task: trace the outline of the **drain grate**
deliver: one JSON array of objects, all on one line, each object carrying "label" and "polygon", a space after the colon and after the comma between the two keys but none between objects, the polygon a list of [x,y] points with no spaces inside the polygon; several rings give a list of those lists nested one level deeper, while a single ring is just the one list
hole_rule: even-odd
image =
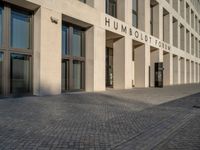
[{"label": "drain grate", "polygon": [[200,106],[196,105],[194,105],[193,108],[195,108],[200,109]]}]

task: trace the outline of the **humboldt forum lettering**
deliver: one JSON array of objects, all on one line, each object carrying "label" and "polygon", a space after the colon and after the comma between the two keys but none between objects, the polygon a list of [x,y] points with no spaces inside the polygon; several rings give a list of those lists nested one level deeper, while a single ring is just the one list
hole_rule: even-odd
[{"label": "humboldt forum lettering", "polygon": [[126,34],[130,36],[131,38],[135,40],[139,40],[151,45],[155,46],[159,48],[162,48],[169,51],[170,49],[171,51],[171,46],[164,42],[160,40],[155,38],[155,37],[149,35],[133,27],[129,27],[129,26],[119,22],[115,19],[111,17],[105,16],[105,26],[108,27],[114,28],[116,31],[120,31],[122,34]]}]

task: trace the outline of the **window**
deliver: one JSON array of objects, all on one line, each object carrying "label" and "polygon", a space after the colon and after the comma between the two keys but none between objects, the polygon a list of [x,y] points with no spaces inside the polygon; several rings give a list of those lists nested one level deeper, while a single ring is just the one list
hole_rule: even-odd
[{"label": "window", "polygon": [[63,23],[62,32],[62,91],[77,90],[83,90],[84,88],[84,71],[85,59],[84,54],[85,50],[84,45],[84,31],[83,29],[72,25],[68,25],[67,23]]},{"label": "window", "polygon": [[80,61],[76,60],[74,60],[73,63],[73,89],[76,90],[82,89],[83,87],[82,88],[83,82],[83,75],[82,77],[83,71],[83,67],[84,63]]},{"label": "window", "polygon": [[14,48],[29,49],[30,47],[30,16],[25,12],[20,11],[16,10],[12,10],[11,13],[11,47]]},{"label": "window", "polygon": [[81,2],[86,3],[86,0],[78,0]]},{"label": "window", "polygon": [[72,52],[73,56],[83,56],[83,53],[82,50],[83,52],[82,47],[82,39],[83,39],[82,35],[82,31],[80,29],[76,28],[74,28],[73,33],[72,43],[73,45],[73,51]]},{"label": "window", "polygon": [[3,81],[2,83],[3,79],[2,81],[3,73],[3,53],[0,53],[0,95],[2,95],[3,91]]},{"label": "window", "polygon": [[134,27],[138,27],[138,0],[132,0],[132,24]]},{"label": "window", "polygon": [[106,0],[106,13],[116,18],[117,16],[117,0]]},{"label": "window", "polygon": [[2,38],[3,32],[2,34],[3,30],[3,8],[4,7],[0,6],[0,47],[2,47]]},{"label": "window", "polygon": [[69,60],[63,60],[62,63],[62,91],[69,90]]},{"label": "window", "polygon": [[69,54],[68,43],[68,42],[69,36],[68,38],[69,34],[69,30],[68,26],[62,26],[62,53],[66,55]]},{"label": "window", "polygon": [[[12,95],[13,96],[18,95],[31,94],[32,90],[32,54],[33,54],[31,37],[32,33],[32,12],[22,8],[13,6],[8,3],[7,2],[5,6],[3,1],[0,6],[0,95],[4,96],[8,96]],[[5,18],[2,17],[5,16]]]},{"label": "window", "polygon": [[10,89],[11,93],[18,94],[25,93],[29,93],[30,91],[30,73],[31,75],[30,68],[30,62],[31,56],[19,54],[11,54],[11,65],[10,69],[11,75],[11,84]]}]

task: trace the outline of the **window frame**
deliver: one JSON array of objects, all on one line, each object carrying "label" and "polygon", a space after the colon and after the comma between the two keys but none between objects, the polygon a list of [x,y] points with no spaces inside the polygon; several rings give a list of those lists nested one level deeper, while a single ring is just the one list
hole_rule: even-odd
[{"label": "window frame", "polygon": [[[132,26],[136,27],[137,28],[138,28],[138,0],[136,0],[136,9],[135,11],[132,7]],[[136,17],[136,26],[133,24],[133,15],[137,16]],[[132,0],[132,4],[133,2],[133,0]],[[131,5],[133,6],[133,4]]]},{"label": "window frame", "polygon": [[[3,53],[4,60],[3,61],[3,73],[2,71],[3,77],[3,96],[13,96],[17,95],[15,93],[11,93],[11,65],[11,55],[13,54],[26,55],[30,57],[30,69],[29,67],[30,73],[29,72],[30,76],[29,86],[30,92],[26,93],[18,93],[21,95],[32,95],[33,93],[33,48],[33,31],[34,19],[33,21],[34,12],[24,8],[5,2],[0,2],[0,4],[3,8],[3,19],[2,17],[3,23],[2,43],[2,44],[0,48],[0,52]],[[11,10],[15,10],[19,12],[25,12],[29,15],[30,19],[29,36],[29,47],[28,49],[18,48],[12,48],[11,45]]]},{"label": "window frame", "polygon": [[[117,0],[110,0],[106,0],[106,14],[107,14],[115,18],[117,18],[118,14],[117,16],[118,9],[117,11]],[[115,8],[116,12],[115,10],[115,15],[114,15],[110,13],[110,8],[109,10],[111,1],[113,1],[113,4],[115,4]]]},{"label": "window frame", "polygon": [[[68,82],[69,80],[69,85],[66,85],[64,86],[69,88],[65,88],[65,90],[62,89],[62,92],[66,92],[73,91],[71,92],[78,91],[84,91],[85,89],[85,50],[86,52],[85,45],[85,29],[75,25],[71,24],[67,22],[63,21],[62,26],[67,26],[68,28],[68,39],[65,39],[68,41],[68,45],[67,45],[69,52],[69,54],[67,54],[63,53],[63,48],[62,51],[62,58],[61,62],[66,61],[70,62],[69,63],[69,68],[68,72],[69,76]],[[81,62],[82,67],[81,74],[82,74],[81,79],[81,88],[79,89],[74,89],[73,82],[73,63],[74,61],[78,61]],[[73,37],[73,30],[75,29],[79,29],[81,32],[81,51],[82,55],[80,56],[73,56],[73,52],[72,54],[73,48],[73,43],[72,45]]]}]

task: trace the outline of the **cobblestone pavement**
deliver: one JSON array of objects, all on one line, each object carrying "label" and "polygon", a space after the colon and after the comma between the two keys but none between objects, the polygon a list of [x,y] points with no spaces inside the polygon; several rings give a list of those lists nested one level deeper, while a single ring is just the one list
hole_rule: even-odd
[{"label": "cobblestone pavement", "polygon": [[200,150],[200,109],[192,107],[195,105],[200,107],[200,85],[194,84],[192,85],[176,86],[159,89],[152,88],[146,89],[118,90],[119,91],[110,90],[99,93],[70,93],[56,96],[36,97],[13,98],[3,99],[0,100],[0,150],[72,150],[124,150],[128,149],[133,150],[151,150],[149,149],[162,150],[175,149],[196,150]]}]

